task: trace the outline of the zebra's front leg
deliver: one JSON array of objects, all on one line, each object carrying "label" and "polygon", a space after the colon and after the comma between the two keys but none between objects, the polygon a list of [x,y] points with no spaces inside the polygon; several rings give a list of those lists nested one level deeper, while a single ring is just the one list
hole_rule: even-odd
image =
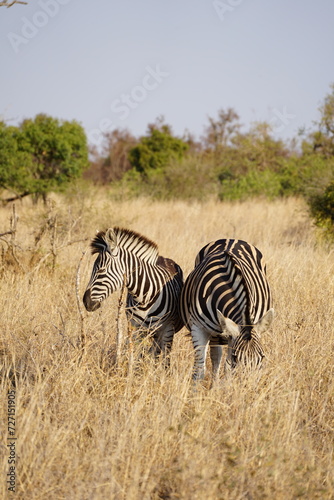
[{"label": "zebra's front leg", "polygon": [[210,345],[210,356],[212,364],[213,380],[214,383],[218,380],[219,372],[220,367],[222,358],[223,350],[222,346],[218,345]]},{"label": "zebra's front leg", "polygon": [[156,359],[162,354],[163,363],[165,368],[169,368],[170,364],[170,354],[172,346],[174,334],[174,330],[173,326],[168,327],[163,329],[161,329],[156,332],[153,338],[153,345],[150,351]]},{"label": "zebra's front leg", "polygon": [[210,335],[202,329],[195,326],[193,326],[191,330],[191,335],[195,353],[195,359],[193,373],[193,380],[197,381],[203,379],[205,375],[205,368],[207,352],[209,345]]}]

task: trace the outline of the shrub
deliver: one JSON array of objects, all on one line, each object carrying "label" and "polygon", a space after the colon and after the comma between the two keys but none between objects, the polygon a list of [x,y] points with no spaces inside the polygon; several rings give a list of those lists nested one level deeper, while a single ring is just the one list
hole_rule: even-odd
[{"label": "shrub", "polygon": [[14,191],[20,196],[33,194],[45,196],[48,192],[62,188],[67,185],[73,180],[81,176],[84,168],[88,166],[88,151],[85,133],[81,125],[74,121],[63,121],[41,114],[32,119],[27,119],[22,122],[19,127],[8,127],[2,122],[0,129],[0,185],[5,188]]},{"label": "shrub", "polygon": [[281,184],[279,176],[275,173],[269,170],[260,171],[252,170],[246,174],[237,178],[231,179],[225,179],[222,181],[219,196],[220,200],[241,200],[254,197],[264,197],[269,199],[273,199],[281,194]]},{"label": "shrub", "polygon": [[316,225],[324,229],[327,236],[334,239],[334,180],[332,180],[326,188],[322,194],[315,195],[309,198],[309,205],[311,214],[315,221]]},{"label": "shrub", "polygon": [[183,141],[183,140],[173,136],[170,129],[167,125],[164,125],[160,128],[151,128],[149,135],[141,138],[139,144],[130,150],[129,155],[130,162],[133,168],[143,176],[141,177],[148,179],[152,175],[154,176],[158,173],[162,173],[171,160],[181,160],[188,148],[188,144]]}]

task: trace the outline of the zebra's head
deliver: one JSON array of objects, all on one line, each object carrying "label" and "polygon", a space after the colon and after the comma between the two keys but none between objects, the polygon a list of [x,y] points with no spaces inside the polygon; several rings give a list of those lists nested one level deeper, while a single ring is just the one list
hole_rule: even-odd
[{"label": "zebra's head", "polygon": [[272,308],[267,311],[257,323],[253,325],[248,325],[242,326],[238,325],[232,320],[226,317],[217,309],[218,318],[222,331],[222,335],[228,339],[228,353],[226,361],[226,366],[227,370],[235,368],[239,364],[246,366],[261,368],[264,352],[260,340],[261,334],[269,328],[274,316],[274,309]]},{"label": "zebra's head", "polygon": [[111,228],[97,234],[91,243],[92,254],[98,254],[93,266],[91,277],[83,297],[83,301],[85,306],[88,311],[95,311],[101,306],[101,302],[106,299],[109,295],[122,287],[125,271],[124,264],[119,257],[120,249],[118,244],[117,229]]},{"label": "zebra's head", "polygon": [[114,227],[98,233],[91,242],[92,254],[98,254],[98,255],[93,267],[92,274],[83,298],[84,305],[88,311],[94,311],[101,306],[101,302],[107,298],[111,293],[121,289],[125,279],[129,293],[136,295],[136,289],[138,282],[137,278],[142,266],[138,264],[155,265],[158,258],[158,248],[155,243],[143,236],[131,230]]}]

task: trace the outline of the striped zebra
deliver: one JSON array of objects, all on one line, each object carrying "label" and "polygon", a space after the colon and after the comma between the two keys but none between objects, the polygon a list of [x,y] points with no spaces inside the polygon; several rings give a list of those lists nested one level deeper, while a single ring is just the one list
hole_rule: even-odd
[{"label": "striped zebra", "polygon": [[153,346],[151,350],[156,357],[162,352],[165,358],[170,351],[174,334],[184,326],[179,313],[179,302],[180,294],[183,284],[183,274],[181,268],[172,260],[159,255],[157,245],[142,235],[130,230],[114,227],[98,233],[91,243],[92,254],[98,254],[94,264],[90,280],[83,297],[84,305],[88,311],[95,311],[110,294],[122,288],[124,280],[128,291],[126,312],[128,320],[137,328],[149,330],[153,338]]},{"label": "striped zebra", "polygon": [[269,327],[273,318],[272,300],[269,286],[266,276],[266,268],[259,250],[245,241],[232,239],[221,239],[208,244],[200,250],[195,261],[195,267],[186,280],[181,293],[181,315],[186,326],[190,331],[195,352],[194,379],[204,379],[206,357],[209,346],[214,378],[218,376],[222,355],[222,345],[228,345],[228,350],[225,366],[227,370],[235,367],[238,363],[253,366],[260,366],[264,355],[260,339],[261,333]]}]

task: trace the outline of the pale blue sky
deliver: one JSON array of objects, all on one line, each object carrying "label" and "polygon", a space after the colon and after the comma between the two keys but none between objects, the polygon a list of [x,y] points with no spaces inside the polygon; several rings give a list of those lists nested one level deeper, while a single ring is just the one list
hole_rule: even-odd
[{"label": "pale blue sky", "polygon": [[0,64],[1,70],[0,117],[13,124],[42,112],[63,119],[76,119],[82,124],[91,140],[99,141],[101,129],[127,128],[137,136],[145,133],[148,124],[163,114],[175,133],[181,135],[187,129],[198,137],[202,134],[208,115],[216,118],[219,108],[233,107],[247,128],[252,121],[268,121],[273,125],[275,135],[286,139],[295,136],[301,126],[311,127],[318,116],[318,108],[334,80],[334,0],[225,0],[219,1],[191,0],[96,1],[80,0],[27,0],[29,6],[0,7]]}]

